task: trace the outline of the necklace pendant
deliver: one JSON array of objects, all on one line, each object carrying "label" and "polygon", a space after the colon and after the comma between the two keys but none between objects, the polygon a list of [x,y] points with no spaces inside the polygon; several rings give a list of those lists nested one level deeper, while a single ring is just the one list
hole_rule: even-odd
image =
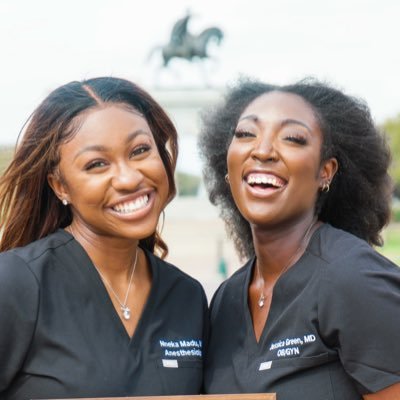
[{"label": "necklace pendant", "polygon": [[264,306],[265,302],[265,298],[263,292],[260,296],[259,300],[258,301],[258,305],[261,309]]},{"label": "necklace pendant", "polygon": [[129,320],[131,316],[131,311],[129,307],[125,306],[121,306],[122,313],[123,317],[125,320]]}]

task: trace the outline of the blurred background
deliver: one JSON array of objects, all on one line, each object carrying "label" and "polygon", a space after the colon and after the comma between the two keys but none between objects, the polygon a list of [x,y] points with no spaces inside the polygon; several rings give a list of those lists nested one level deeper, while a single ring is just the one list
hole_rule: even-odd
[{"label": "blurred background", "polygon": [[[209,204],[201,179],[201,167],[196,148],[196,140],[200,125],[199,112],[216,104],[224,93],[224,88],[243,75],[282,85],[310,75],[328,81],[349,94],[363,98],[370,106],[374,120],[388,133],[394,157],[392,172],[400,196],[400,23],[400,3],[396,0],[336,0],[332,3],[313,0],[245,0],[216,1],[172,0],[164,2],[153,0],[70,0],[66,2],[50,0],[0,0],[0,168],[4,169],[9,161],[20,130],[32,111],[51,90],[69,81],[107,75],[130,79],[147,89],[165,108],[177,126],[180,137],[180,152],[176,176],[180,195],[167,207],[163,235],[170,248],[168,260],[200,280],[210,296],[222,280],[231,274],[241,265],[218,217],[218,212]],[[211,35],[206,44],[207,57],[188,60],[179,56],[164,62],[162,52],[171,42],[171,34],[177,21],[188,16],[186,32],[196,37],[210,27],[218,28],[222,35]],[[400,201],[393,199],[393,223],[385,230],[386,246],[380,251],[400,264]]]}]

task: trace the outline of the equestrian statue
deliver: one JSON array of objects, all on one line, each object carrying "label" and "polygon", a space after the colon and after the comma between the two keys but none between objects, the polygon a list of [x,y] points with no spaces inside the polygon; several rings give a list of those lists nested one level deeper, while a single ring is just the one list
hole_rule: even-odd
[{"label": "equestrian statue", "polygon": [[194,35],[188,32],[188,23],[191,17],[192,16],[188,13],[185,17],[178,20],[174,25],[171,34],[170,41],[166,45],[157,47],[151,52],[150,56],[157,50],[161,49],[162,58],[164,67],[167,67],[172,58],[181,58],[190,61],[196,58],[201,59],[209,58],[209,54],[207,52],[207,47],[210,41],[213,40],[219,45],[223,38],[223,31],[217,27],[210,27],[204,30],[199,35]]}]

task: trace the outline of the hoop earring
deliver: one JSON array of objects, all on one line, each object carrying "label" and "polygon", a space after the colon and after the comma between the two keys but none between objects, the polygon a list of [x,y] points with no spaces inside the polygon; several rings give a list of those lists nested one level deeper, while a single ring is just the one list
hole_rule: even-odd
[{"label": "hoop earring", "polygon": [[328,193],[330,189],[330,183],[331,182],[328,181],[324,182],[323,186],[322,184],[321,192],[326,193]]},{"label": "hoop earring", "polygon": [[227,173],[225,176],[225,182],[228,184],[230,184],[229,177]]},{"label": "hoop earring", "polygon": [[66,206],[69,204],[67,199],[62,199],[62,203],[65,207]]}]

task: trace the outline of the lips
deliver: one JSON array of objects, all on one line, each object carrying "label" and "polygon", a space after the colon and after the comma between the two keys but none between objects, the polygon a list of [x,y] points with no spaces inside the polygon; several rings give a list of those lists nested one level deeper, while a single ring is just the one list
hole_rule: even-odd
[{"label": "lips", "polygon": [[133,200],[125,201],[117,204],[112,207],[113,210],[121,214],[127,214],[135,212],[144,208],[145,208],[149,201],[149,194],[145,194]]}]

